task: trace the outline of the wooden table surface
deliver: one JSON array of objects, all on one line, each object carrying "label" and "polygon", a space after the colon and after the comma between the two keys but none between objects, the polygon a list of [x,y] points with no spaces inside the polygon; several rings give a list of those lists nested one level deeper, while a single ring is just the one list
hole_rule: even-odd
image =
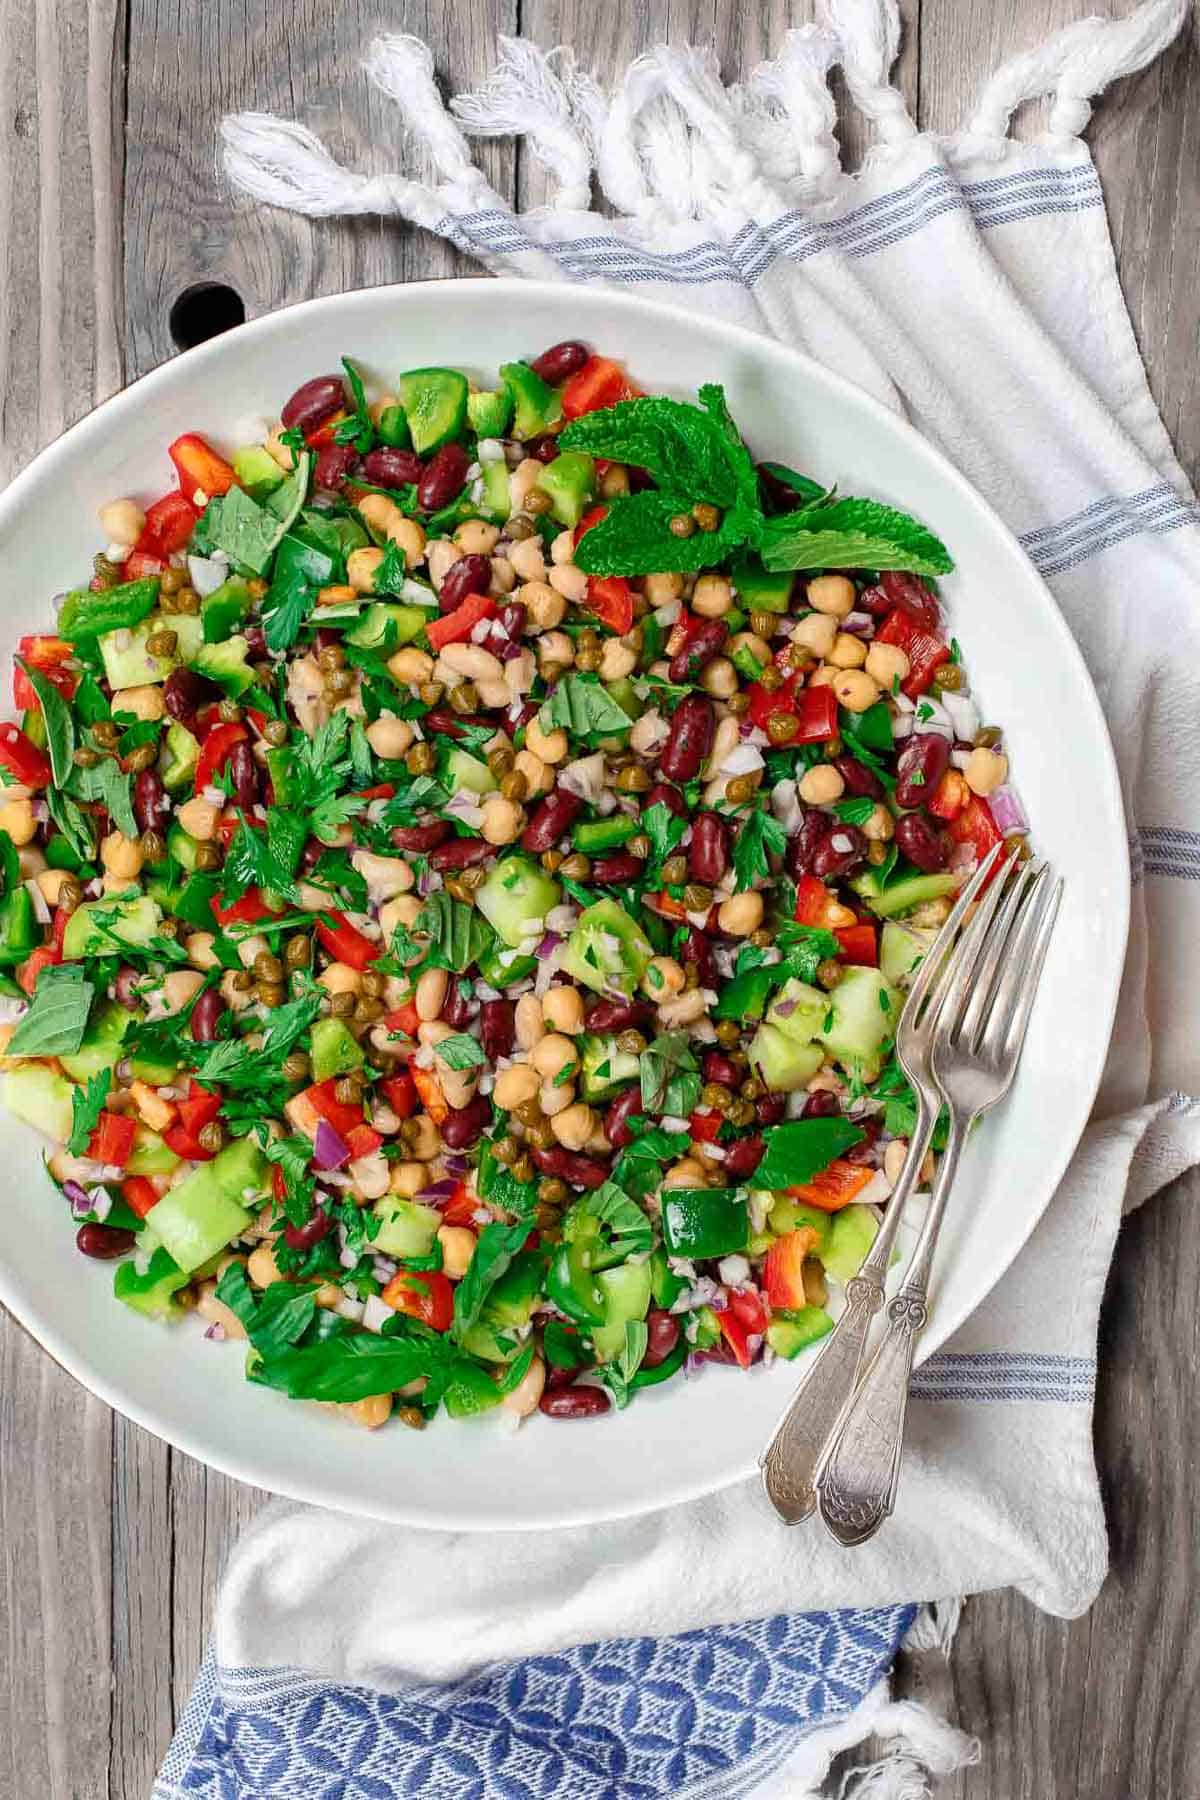
[{"label": "wooden table surface", "polygon": [[[222,113],[246,106],[300,114],[357,167],[387,168],[394,121],[360,75],[360,53],[378,28],[414,30],[432,45],[440,73],[461,90],[486,71],[497,30],[570,44],[603,77],[653,41],[714,41],[727,71],[746,69],[810,14],[803,0],[652,0],[601,9],[572,0],[292,0],[5,0],[0,12],[0,384],[0,477],[6,477],[92,404],[174,353],[168,318],[176,297],[199,280],[230,283],[253,317],[290,300],[398,279],[451,275],[468,266],[439,240],[373,219],[311,223],[276,213],[236,213],[215,174],[214,133]],[[1200,1621],[1194,1596],[1200,1534],[1188,1430],[1200,1402],[1198,1179],[1185,1179],[1125,1225],[1103,1317],[1096,1443],[1112,1525],[1113,1570],[1092,1614],[1071,1624],[1046,1618],[1010,1594],[970,1603],[947,1668],[924,1657],[917,1673],[984,1742],[984,1762],[941,1790],[962,1800],[1190,1800],[1200,1793]],[[143,1800],[202,1657],[214,1589],[228,1545],[265,1496],[209,1471],[114,1415],[61,1372],[14,1322],[0,1313],[0,1643],[0,1800]],[[1153,388],[1188,473],[1200,466],[1200,50],[1194,18],[1184,37],[1148,72],[1114,86],[1091,125],[1125,290]],[[921,126],[950,131],[997,60],[1096,7],[1094,0],[1012,0],[989,8],[964,0],[908,0],[900,83]],[[501,192],[537,198],[537,171],[508,143],[482,150],[489,177]],[[841,128],[851,157],[862,147],[853,118]],[[1128,12],[1128,0],[1100,0],[1100,12]]]}]

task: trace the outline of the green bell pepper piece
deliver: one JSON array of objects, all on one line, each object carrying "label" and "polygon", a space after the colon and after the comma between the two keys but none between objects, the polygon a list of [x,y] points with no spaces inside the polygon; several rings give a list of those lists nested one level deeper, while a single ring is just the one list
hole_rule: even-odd
[{"label": "green bell pepper piece", "polygon": [[87,589],[71,591],[66,597],[58,618],[58,635],[72,642],[98,637],[113,630],[137,626],[154,610],[158,598],[159,578],[153,575],[95,592]]},{"label": "green bell pepper piece", "polygon": [[763,965],[749,970],[736,977],[722,989],[711,1016],[715,1018],[762,1019],[768,998],[779,980],[779,968]]},{"label": "green bell pepper piece", "polygon": [[634,1376],[631,1386],[636,1389],[652,1386],[668,1379],[678,1371],[685,1361],[688,1349],[681,1332],[680,1340],[672,1351],[658,1364],[649,1368],[640,1367]]},{"label": "green bell pepper piece", "polygon": [[21,963],[30,955],[41,938],[31,897],[27,889],[22,886],[13,890],[0,904],[0,965],[11,966]]},{"label": "green bell pepper piece", "polygon": [[572,835],[574,844],[580,852],[591,855],[617,848],[636,835],[641,826],[638,817],[621,814],[615,814],[610,817],[581,823],[574,827]]},{"label": "green bell pepper piece", "polygon": [[139,1275],[132,1260],[121,1263],[115,1272],[114,1295],[134,1310],[153,1317],[162,1319],[181,1314],[181,1309],[173,1298],[176,1292],[188,1284],[189,1276],[177,1266],[166,1250],[160,1247],[154,1251],[144,1275]]},{"label": "green bell pepper piece", "polygon": [[655,1247],[650,1259],[652,1294],[655,1306],[668,1311],[687,1284],[670,1269],[666,1253],[661,1245]]},{"label": "green bell pepper piece", "polygon": [[290,805],[297,799],[297,791],[292,772],[292,752],[284,747],[273,747],[266,752],[266,768],[271,781],[275,805],[285,807]]},{"label": "green bell pepper piece", "polygon": [[662,1208],[664,1240],[670,1254],[694,1260],[709,1260],[745,1250],[749,1235],[748,1203],[735,1190],[676,1189],[663,1191]]},{"label": "green bell pepper piece", "polygon": [[549,1296],[564,1314],[581,1324],[593,1328],[603,1323],[606,1309],[606,1299],[590,1266],[591,1238],[582,1238],[561,1244],[549,1268],[546,1279],[546,1289]]},{"label": "green bell pepper piece", "polygon": [[209,645],[220,644],[240,630],[250,607],[251,597],[246,583],[238,577],[231,577],[203,599],[201,608],[204,642]]}]

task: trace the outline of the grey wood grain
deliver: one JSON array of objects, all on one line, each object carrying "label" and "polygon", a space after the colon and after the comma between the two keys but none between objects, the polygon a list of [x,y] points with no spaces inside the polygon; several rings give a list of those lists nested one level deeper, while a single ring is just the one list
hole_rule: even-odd
[{"label": "grey wood grain", "polygon": [[[248,105],[302,115],[354,167],[393,168],[400,146],[388,105],[366,87],[357,59],[374,31],[410,29],[427,39],[452,86],[471,85],[485,71],[495,31],[516,29],[518,0],[328,6],[304,0],[283,11],[257,0],[5,0],[0,22],[0,480],[102,395],[171,354],[168,309],[185,286],[210,278],[231,283],[253,315],[313,292],[456,272],[467,266],[440,242],[390,222],[300,221],[232,202],[216,175],[212,145],[220,113]],[[1093,1613],[1072,1623],[1050,1620],[1010,1594],[969,1604],[948,1670],[928,1654],[901,1679],[955,1703],[960,1723],[985,1739],[984,1762],[943,1789],[960,1800],[1187,1800],[1200,1791],[1200,1737],[1195,1704],[1200,1635],[1190,1578],[1200,1547],[1187,1436],[1200,1394],[1195,1294],[1200,1282],[1195,1175],[1126,1224],[1105,1310],[1096,1438],[1113,1530],[1113,1572]],[[0,1599],[0,1797],[60,1800],[143,1800],[203,1653],[218,1573],[230,1543],[265,1497],[174,1453],[93,1401],[0,1314],[0,1536],[6,1556]],[[1186,468],[1200,467],[1197,336],[1200,319],[1200,62],[1194,20],[1187,40],[1143,76],[1115,86],[1092,125],[1126,294],[1153,385]],[[727,74],[746,70],[811,10],[777,0],[655,0],[638,8],[585,8],[574,0],[522,0],[520,27],[543,44],[567,40],[602,75],[653,42],[714,41]],[[958,0],[905,0],[906,42],[898,80],[922,125],[952,130],[1000,57],[1093,8],[1091,0],[1025,0],[990,10]],[[479,150],[494,185],[531,203],[541,197],[540,175],[530,157],[499,143]],[[869,138],[852,112],[838,126],[852,167]]]}]

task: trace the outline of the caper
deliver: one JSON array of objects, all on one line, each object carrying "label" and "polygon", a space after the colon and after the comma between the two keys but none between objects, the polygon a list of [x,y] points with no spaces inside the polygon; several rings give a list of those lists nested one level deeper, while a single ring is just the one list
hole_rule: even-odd
[{"label": "caper", "polygon": [[82,903],[83,893],[81,884],[73,877],[69,877],[60,885],[57,904],[61,910],[68,913],[72,912]]},{"label": "caper", "polygon": [[580,649],[576,651],[575,664],[580,671],[587,673],[594,673],[599,669],[602,658],[599,650]]},{"label": "caper", "polygon": [[684,889],[683,902],[686,910],[690,913],[707,912],[713,903],[713,892],[711,888],[701,883],[689,883]]},{"label": "caper", "polygon": [[637,834],[627,841],[626,847],[627,852],[640,860],[645,860],[649,858],[653,847],[650,838],[644,834]]},{"label": "caper", "polygon": [[198,871],[205,872],[211,872],[220,867],[222,860],[219,848],[215,844],[206,842],[198,844],[194,852],[195,866]]},{"label": "caper", "polygon": [[95,578],[103,587],[107,588],[115,585],[121,580],[122,570],[120,566],[110,561],[103,553],[99,553],[93,560],[93,567]]},{"label": "caper", "polygon": [[515,759],[515,753],[510,747],[502,746],[490,752],[486,758],[489,771],[496,780],[500,781],[513,770]]},{"label": "caper", "polygon": [[511,1166],[521,1154],[519,1146],[514,1138],[509,1135],[496,1140],[492,1147],[492,1155],[505,1166]]},{"label": "caper", "polygon": [[170,629],[163,629],[151,633],[146,640],[145,648],[151,656],[165,658],[173,657],[178,647],[178,633]]},{"label": "caper", "polygon": [[687,961],[684,966],[685,989],[690,990],[696,989],[700,984],[698,965],[693,961]]},{"label": "caper", "polygon": [[738,1044],[740,1037],[740,1027],[736,1021],[731,1019],[723,1019],[716,1024],[715,1029],[717,1040],[724,1048],[730,1048]]},{"label": "caper", "polygon": [[816,976],[818,984],[827,991],[831,991],[839,985],[843,978],[843,970],[841,962],[833,958],[829,958],[822,961],[818,966]]},{"label": "caper", "polygon": [[272,747],[279,747],[286,743],[289,733],[287,721],[280,719],[269,719],[263,727],[263,736]]},{"label": "caper", "polygon": [[577,851],[567,856],[560,866],[559,873],[565,877],[578,881],[587,880],[591,874],[591,859],[582,853]]},{"label": "caper", "polygon": [[197,1134],[197,1141],[205,1150],[215,1154],[224,1148],[227,1141],[226,1127],[219,1120],[214,1119],[202,1127]]},{"label": "caper", "polygon": [[561,1208],[552,1205],[538,1204],[534,1211],[534,1222],[543,1241],[548,1242],[557,1242],[561,1240]]},{"label": "caper", "polygon": [[500,786],[500,791],[503,797],[512,801],[519,802],[527,798],[529,785],[526,775],[521,771],[514,769],[501,779]]},{"label": "caper", "polygon": [[739,1094],[742,1099],[751,1100],[756,1100],[762,1097],[765,1091],[764,1084],[756,1076],[748,1076],[739,1086]]},{"label": "caper", "polygon": [[354,685],[354,676],[352,671],[344,668],[330,671],[326,676],[324,685],[326,694],[332,699],[341,699],[350,693]]},{"label": "caper", "polygon": [[729,780],[726,786],[725,797],[728,802],[734,805],[741,805],[753,799],[760,779],[758,775],[748,773]]},{"label": "caper", "polygon": [[800,727],[798,719],[792,714],[785,712],[774,712],[768,716],[766,728],[769,740],[775,745],[785,745],[793,741],[798,734]]},{"label": "caper", "polygon": [[774,940],[773,933],[764,927],[760,927],[751,934],[750,940],[753,945],[760,948],[766,948],[771,946]]},{"label": "caper", "polygon": [[459,883],[468,896],[472,896],[483,884],[487,878],[487,870],[478,864],[462,871],[458,878]]},{"label": "caper", "polygon": [[754,1104],[747,1100],[738,1100],[732,1104],[726,1116],[731,1124],[738,1127],[748,1125],[754,1122],[757,1116]]},{"label": "caper", "polygon": [[284,1059],[281,1065],[281,1072],[286,1081],[300,1081],[307,1080],[311,1069],[310,1057],[301,1050],[293,1050]]},{"label": "caper", "polygon": [[1023,834],[1012,834],[1004,839],[1004,850],[1005,856],[1010,856],[1015,852],[1021,862],[1028,861],[1032,853],[1028,840]]},{"label": "caper", "polygon": [[121,735],[121,728],[111,720],[100,720],[95,722],[91,728],[93,737],[100,746],[105,749],[115,748]]},{"label": "caper", "polygon": [[259,1003],[269,1010],[274,1010],[283,1005],[287,997],[286,989],[282,983],[258,983],[255,992]]},{"label": "caper", "polygon": [[157,747],[152,744],[145,744],[136,747],[124,760],[123,766],[128,773],[137,774],[152,766],[157,761]]},{"label": "caper", "polygon": [[139,841],[144,860],[148,863],[155,864],[162,862],[166,854],[166,845],[163,837],[157,830],[147,830],[141,834]]},{"label": "caper", "polygon": [[546,1177],[539,1182],[537,1192],[538,1202],[547,1207],[561,1207],[567,1200],[569,1191],[565,1182],[555,1177]]},{"label": "caper", "polygon": [[514,1111],[515,1118],[524,1126],[528,1128],[542,1119],[543,1114],[536,1096],[521,1103]]},{"label": "caper", "polygon": [[159,581],[159,596],[175,596],[186,583],[186,576],[183,570],[173,567],[169,567],[162,572]]},{"label": "caper", "polygon": [[446,877],[444,881],[444,890],[454,898],[466,904],[472,904],[472,892],[466,885],[461,875]]},{"label": "caper", "polygon": [[73,757],[74,764],[82,768],[89,769],[98,765],[102,759],[100,753],[96,750],[86,746],[81,746],[75,750]]},{"label": "caper", "polygon": [[615,784],[618,791],[635,794],[647,792],[653,784],[649,773],[640,763],[630,762],[619,770]]},{"label": "caper", "polygon": [[[526,1127],[526,1139],[535,1148],[544,1150],[553,1148],[557,1142],[549,1120],[540,1119]],[[513,1173],[518,1174],[515,1166]]]},{"label": "caper", "polygon": [[[535,1175],[535,1167],[529,1155],[523,1152],[512,1166],[512,1173],[515,1179],[524,1183],[532,1182]],[[554,1141],[552,1132],[547,1122],[543,1121],[530,1130],[530,1141],[535,1142],[533,1132],[540,1134],[535,1145],[539,1148],[547,1148]]]},{"label": "caper", "polygon": [[165,917],[159,923],[158,930],[161,935],[171,940],[176,940],[180,933],[180,923],[177,919],[170,917]]},{"label": "caper", "polygon": [[804,671],[814,666],[816,659],[813,654],[805,645],[794,644],[788,650],[787,659],[789,667],[792,671]]},{"label": "caper", "polygon": [[705,502],[700,502],[692,507],[692,516],[701,532],[708,533],[714,532],[719,528],[721,521],[721,512],[716,506]]},{"label": "caper", "polygon": [[525,512],[536,517],[548,514],[552,508],[552,503],[549,495],[542,490],[535,487],[526,496],[523,503]]},{"label": "caper", "polygon": [[383,1016],[386,1009],[382,1001],[377,998],[363,994],[358,998],[354,1011],[354,1017],[356,1021],[365,1024],[374,1022]]},{"label": "caper", "polygon": [[640,1031],[630,1028],[618,1033],[617,1042],[618,1049],[625,1054],[639,1056],[647,1049],[647,1041],[645,1037]]},{"label": "caper", "polygon": [[408,772],[414,776],[431,773],[436,763],[436,754],[431,744],[423,741],[412,746],[405,756],[405,762]]},{"label": "caper", "polygon": [[244,717],[244,709],[235,701],[227,697],[218,703],[218,717],[221,723],[231,724],[240,723]]},{"label": "caper", "polygon": [[279,982],[283,976],[283,965],[280,959],[268,951],[264,951],[255,956],[253,964],[253,973],[259,981]]},{"label": "caper", "polygon": [[411,1117],[402,1121],[399,1130],[399,1136],[403,1141],[411,1144],[417,1141],[423,1134],[424,1128],[422,1117]]},{"label": "caper", "polygon": [[302,933],[288,938],[285,951],[285,962],[290,969],[307,967],[311,959],[312,947],[310,938]]},{"label": "caper", "polygon": [[662,866],[662,876],[665,883],[670,886],[680,885],[687,881],[688,871],[688,861],[685,855],[674,855],[666,859]]},{"label": "caper", "polygon": [[758,684],[765,692],[770,693],[776,692],[783,685],[784,677],[782,673],[772,662],[766,666],[760,674]]},{"label": "caper", "polygon": [[738,690],[725,701],[726,710],[734,717],[744,716],[749,710],[751,702],[750,695],[744,690]]},{"label": "caper", "polygon": [[418,685],[418,696],[423,705],[433,707],[438,705],[445,695],[446,689],[443,683],[436,681],[429,681]]},{"label": "caper", "polygon": [[542,853],[540,860],[542,868],[549,874],[556,874],[564,863],[564,853],[558,850],[551,850]]},{"label": "caper", "polygon": [[700,1098],[702,1106],[710,1110],[714,1110],[724,1114],[733,1102],[733,1096],[729,1088],[720,1083],[710,1082],[703,1085]]},{"label": "caper", "polygon": [[690,538],[696,532],[696,522],[690,514],[678,514],[671,517],[669,524],[669,528],[672,534],[680,538]]},{"label": "caper", "polygon": [[349,1072],[340,1077],[335,1083],[334,1092],[336,1100],[343,1105],[356,1106],[360,1104],[363,1097],[364,1085],[361,1076]]},{"label": "caper", "polygon": [[504,530],[504,535],[513,542],[525,541],[535,534],[536,527],[531,519],[523,514],[516,514],[505,523]]},{"label": "caper", "polygon": [[773,634],[778,622],[776,615],[770,612],[754,610],[749,614],[749,622],[751,630],[758,636],[768,640]]},{"label": "caper", "polygon": [[385,986],[385,977],[372,970],[363,974],[361,984],[361,992],[368,997],[374,999],[382,996]]},{"label": "caper", "polygon": [[331,672],[345,666],[346,659],[344,650],[340,644],[333,644],[323,647],[319,652],[317,658],[318,667],[325,672]]},{"label": "caper", "polygon": [[[996,748],[1002,740],[1002,732],[1000,728],[993,726],[985,726],[975,736],[973,740],[974,747],[985,748]],[[97,727],[95,735],[99,735]]]},{"label": "caper", "polygon": [[936,694],[961,691],[966,682],[961,668],[956,664],[948,662],[940,666],[933,676],[930,689]]},{"label": "caper", "polygon": [[165,616],[175,615],[178,611],[177,599],[174,593],[169,594],[164,592],[160,592],[158,604],[158,610]]},{"label": "caper", "polygon": [[189,615],[199,614],[201,604],[199,594],[192,586],[183,585],[176,594],[176,609],[181,613]]},{"label": "caper", "polygon": [[479,695],[477,687],[470,681],[463,681],[451,689],[448,696],[451,707],[457,714],[464,715],[474,713],[479,705]]},{"label": "caper", "polygon": [[887,860],[888,852],[888,845],[879,840],[873,840],[868,843],[867,858],[869,865],[876,867],[880,866]]},{"label": "caper", "polygon": [[357,1003],[355,994],[343,992],[331,995],[329,1009],[332,1017],[345,1019],[353,1015]]},{"label": "caper", "polygon": [[394,1416],[399,1422],[410,1429],[421,1431],[425,1429],[426,1422],[424,1414],[418,1406],[410,1404],[403,1404],[395,1409]]}]

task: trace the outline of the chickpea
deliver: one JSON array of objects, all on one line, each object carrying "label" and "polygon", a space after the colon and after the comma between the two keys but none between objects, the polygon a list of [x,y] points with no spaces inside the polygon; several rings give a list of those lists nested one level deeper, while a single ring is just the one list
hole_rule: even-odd
[{"label": "chickpea", "polygon": [[818,612],[837,618],[843,618],[853,611],[856,603],[856,592],[853,582],[845,576],[833,575],[820,575],[809,581],[806,592],[807,603]]},{"label": "chickpea", "polygon": [[101,529],[110,542],[124,546],[132,546],[138,539],[145,525],[145,513],[131,498],[120,498],[107,503],[97,511]]},{"label": "chickpea", "polygon": [[866,671],[877,681],[883,690],[890,691],[897,680],[902,683],[910,673],[910,661],[906,653],[897,646],[876,641],[870,645],[865,662]]},{"label": "chickpea", "polygon": [[387,716],[382,716],[366,727],[366,737],[372,751],[384,760],[400,760],[414,741],[414,734],[411,726],[407,721]]},{"label": "chickpea", "polygon": [[375,1430],[387,1422],[391,1415],[394,1397],[388,1393],[370,1396],[358,1401],[339,1404],[338,1410],[355,1423],[369,1430]]},{"label": "chickpea", "polygon": [[481,519],[471,519],[460,524],[454,534],[454,542],[463,555],[477,554],[490,555],[500,537],[500,531],[496,525]]},{"label": "chickpea", "polygon": [[880,691],[878,684],[863,670],[850,669],[836,672],[831,684],[840,705],[855,713],[864,712],[879,699]]},{"label": "chickpea", "polygon": [[535,1098],[541,1084],[537,1071],[529,1063],[514,1063],[496,1076],[491,1096],[498,1107],[511,1112]]},{"label": "chickpea", "polygon": [[749,891],[733,896],[722,902],[718,910],[718,923],[721,931],[731,936],[747,937],[761,926],[764,913],[764,902],[761,894],[756,891]]},{"label": "chickpea", "polygon": [[227,1339],[245,1339],[248,1334],[235,1313],[223,1302],[216,1298],[216,1280],[206,1280],[200,1284],[196,1304],[196,1311],[207,1323],[221,1326]]},{"label": "chickpea", "polygon": [[533,993],[525,993],[518,998],[514,1012],[514,1031],[517,1047],[529,1052],[546,1034],[541,1002]]},{"label": "chickpea", "polygon": [[281,1275],[276,1263],[274,1253],[270,1246],[263,1242],[252,1252],[247,1262],[247,1275],[254,1286],[264,1288],[281,1279]]},{"label": "chickpea", "polygon": [[545,1364],[540,1356],[535,1355],[520,1382],[501,1400],[501,1408],[520,1419],[529,1416],[537,1410],[545,1385],[546,1373]]},{"label": "chickpea", "polygon": [[58,905],[60,892],[64,883],[73,879],[69,871],[58,869],[46,868],[38,873],[35,877],[39,890],[49,906],[54,907]]},{"label": "chickpea", "polygon": [[550,789],[554,784],[554,774],[545,761],[530,749],[526,748],[517,753],[514,764],[514,772],[519,772],[525,777],[527,788],[527,797],[533,797]]},{"label": "chickpea", "polygon": [[0,806],[0,832],[7,832],[20,851],[21,844],[29,844],[38,829],[38,822],[34,817],[34,809],[29,799],[12,799]]},{"label": "chickpea", "polygon": [[797,790],[800,798],[808,805],[817,806],[832,804],[843,795],[845,784],[842,775],[832,764],[819,764],[807,770],[798,784]]},{"label": "chickpea", "polygon": [[838,633],[826,659],[835,667],[844,669],[861,668],[867,660],[867,647],[862,640],[849,633]]},{"label": "chickpea", "polygon": [[570,1105],[551,1120],[551,1127],[558,1142],[565,1148],[576,1151],[581,1151],[600,1124],[598,1115],[592,1107],[582,1101]]},{"label": "chickpea", "polygon": [[683,575],[675,572],[651,573],[644,578],[643,585],[644,596],[650,608],[655,609],[681,598],[684,592],[685,582]]},{"label": "chickpea", "polygon": [[[196,795],[177,810],[176,817],[183,830],[191,837],[202,842],[209,842],[215,837],[220,810],[216,805]],[[322,904],[328,904],[327,897]]]},{"label": "chickpea", "polygon": [[204,971],[219,965],[214,949],[214,934],[203,931],[192,932],[186,942],[186,949],[189,960],[196,969]]},{"label": "chickpea", "polygon": [[687,1156],[674,1165],[666,1172],[662,1184],[666,1188],[702,1188],[708,1186],[708,1172],[704,1164],[695,1156]]},{"label": "chickpea", "polygon": [[641,979],[641,987],[653,1000],[662,1001],[682,993],[685,986],[685,975],[682,967],[673,957],[657,956],[651,960]]},{"label": "chickpea", "polygon": [[827,657],[832,650],[838,634],[835,620],[821,613],[813,613],[800,620],[793,630],[791,641],[793,645],[809,650],[819,658]]},{"label": "chickpea", "polygon": [[519,580],[523,582],[542,581],[546,576],[546,567],[541,538],[536,535],[514,543],[509,550],[507,559]]},{"label": "chickpea", "polygon": [[510,693],[510,699],[519,697],[531,690],[537,669],[536,662],[532,650],[523,649],[506,661],[503,666],[505,684]]},{"label": "chickpea", "polygon": [[400,685],[419,686],[431,680],[434,665],[432,657],[424,651],[411,647],[407,647],[395,652],[388,660],[387,666],[390,674]]},{"label": "chickpea", "polygon": [[132,881],[137,879],[143,866],[144,856],[138,840],[129,838],[119,831],[114,831],[104,838],[100,851],[101,860],[106,870],[119,880]]},{"label": "chickpea", "polygon": [[1008,759],[1003,753],[987,748],[981,747],[973,750],[962,773],[967,785],[976,796],[987,797],[1005,782],[1008,772]]},{"label": "chickpea", "polygon": [[571,1037],[556,1031],[542,1036],[530,1050],[529,1062],[545,1082],[553,1083],[568,1070],[574,1072],[578,1067],[578,1051]]},{"label": "chickpea", "polygon": [[375,546],[363,546],[351,552],[347,558],[347,577],[351,588],[358,594],[370,594],[374,592],[376,574],[384,556],[384,550]]},{"label": "chickpea", "polygon": [[560,1084],[545,1082],[540,1085],[537,1098],[540,1111],[547,1120],[553,1119],[556,1115],[564,1111],[576,1101],[576,1089],[570,1081]]},{"label": "chickpea", "polygon": [[611,682],[628,677],[637,666],[637,652],[621,639],[609,637],[603,644],[598,672],[602,681]]},{"label": "chickpea", "polygon": [[412,890],[415,884],[415,877],[411,866],[402,857],[386,857],[355,848],[351,858],[353,865],[367,882],[373,899],[384,900]]},{"label": "chickpea", "polygon": [[726,657],[718,657],[707,663],[700,676],[700,686],[711,696],[718,699],[729,699],[737,690],[739,685],[737,672],[732,662]]},{"label": "chickpea", "polygon": [[430,1176],[428,1164],[418,1161],[404,1161],[392,1164],[389,1185],[389,1192],[409,1198],[413,1198],[429,1184]]},{"label": "chickpea", "polygon": [[553,765],[562,761],[568,753],[568,740],[566,731],[559,726],[546,733],[542,728],[536,715],[526,726],[525,742],[528,748],[546,764]]},{"label": "chickpea", "polygon": [[523,830],[526,816],[522,807],[514,801],[497,794],[490,794],[484,799],[481,810],[482,814],[480,827],[483,838],[489,843],[500,846],[514,842]]},{"label": "chickpea", "polygon": [[883,1163],[883,1171],[893,1188],[898,1180],[907,1158],[908,1140],[904,1138],[896,1138],[885,1147]]},{"label": "chickpea", "polygon": [[542,1014],[547,1025],[555,1032],[573,1036],[583,1031],[585,1027],[583,1000],[578,990],[572,986],[563,984],[551,987],[542,998]]},{"label": "chickpea", "polygon": [[542,633],[537,642],[537,663],[539,672],[548,680],[554,678],[561,672],[571,667],[575,656],[574,645],[565,632],[555,630]]},{"label": "chickpea", "polygon": [[442,1247],[443,1271],[450,1280],[458,1281],[465,1275],[472,1259],[477,1241],[476,1234],[467,1227],[446,1225],[438,1229],[437,1240]]},{"label": "chickpea", "polygon": [[706,1014],[708,1002],[704,998],[701,989],[690,989],[675,998],[661,1002],[658,1007],[658,1018],[664,1029],[675,1029],[698,1022]]},{"label": "chickpea", "polygon": [[517,575],[510,561],[504,556],[493,556],[491,560],[491,570],[489,586],[489,593],[494,596],[506,595],[512,592],[517,583]]},{"label": "chickpea", "polygon": [[813,671],[809,678],[808,683],[809,687],[833,686],[841,672],[828,665],[822,664]]},{"label": "chickpea", "polygon": [[447,970],[440,968],[430,968],[423,972],[418,980],[414,994],[414,1003],[419,1021],[428,1022],[439,1020],[447,994],[449,979]]},{"label": "chickpea", "polygon": [[732,586],[728,577],[720,574],[704,574],[697,579],[691,600],[691,610],[702,617],[715,619],[724,616],[731,608],[733,603]]},{"label": "chickpea", "polygon": [[568,528],[560,532],[551,545],[551,562],[556,565],[565,565],[573,562],[575,550],[575,534],[573,529]]},{"label": "chickpea", "polygon": [[204,977],[196,970],[172,970],[165,978],[163,984],[164,999],[168,1012],[177,1013],[190,1002],[203,985]]},{"label": "chickpea", "polygon": [[872,812],[862,824],[861,829],[869,841],[888,842],[893,838],[895,830],[895,820],[886,806],[878,803]]},{"label": "chickpea", "polygon": [[567,600],[575,604],[581,604],[586,600],[589,578],[585,572],[573,564],[555,565],[549,572],[548,581],[553,590]]},{"label": "chickpea", "polygon": [[[378,920],[385,941],[389,941],[398,926],[410,927],[415,923],[424,903],[416,894],[408,893],[396,897],[381,908]],[[328,896],[322,896],[321,907],[328,907]]]},{"label": "chickpea", "polygon": [[323,986],[330,994],[360,993],[362,985],[362,974],[351,966],[340,962],[333,962],[317,978],[319,985]]},{"label": "chickpea", "polygon": [[705,769],[708,774],[718,769],[738,743],[740,738],[740,725],[737,717],[727,716],[719,721],[714,736],[712,747],[705,764]]},{"label": "chickpea", "polygon": [[561,623],[566,611],[564,597],[544,581],[531,581],[523,584],[517,592],[517,598],[527,609],[529,629],[533,632],[556,628]]},{"label": "chickpea", "polygon": [[509,489],[511,510],[515,514],[522,510],[528,496],[538,484],[545,466],[536,458],[524,458],[510,474]]}]

